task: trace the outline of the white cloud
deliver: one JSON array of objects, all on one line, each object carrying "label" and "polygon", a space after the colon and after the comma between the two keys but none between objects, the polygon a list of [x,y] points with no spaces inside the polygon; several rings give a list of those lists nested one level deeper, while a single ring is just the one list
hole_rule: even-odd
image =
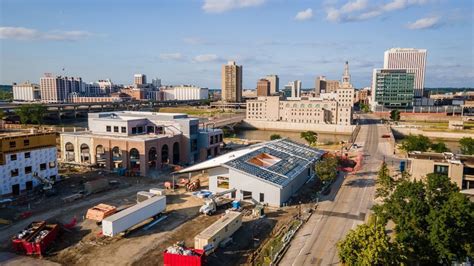
[{"label": "white cloud", "polygon": [[203,62],[211,62],[218,61],[220,59],[217,55],[213,54],[201,54],[203,55],[198,55],[194,57],[193,61],[196,62],[202,63]]},{"label": "white cloud", "polygon": [[311,19],[313,16],[313,12],[311,8],[308,8],[308,9],[298,12],[296,16],[295,17],[296,20],[300,20],[301,21]]},{"label": "white cloud", "polygon": [[182,54],[180,53],[163,53],[159,55],[159,58],[163,60],[179,60],[183,58]]},{"label": "white cloud", "polygon": [[250,7],[258,6],[263,4],[266,0],[204,0],[204,4],[203,4],[202,8],[205,12],[212,13],[221,13],[235,9]]},{"label": "white cloud", "polygon": [[439,26],[439,22],[440,18],[438,17],[425,17],[427,18],[422,18],[415,21],[416,22],[409,23],[407,24],[407,28],[413,30],[425,29],[434,28],[438,26]]},{"label": "white cloud", "polygon": [[196,45],[206,44],[207,42],[204,40],[200,38],[196,37],[187,37],[182,40],[187,44]]},{"label": "white cloud", "polygon": [[339,8],[333,6],[326,8],[326,20],[333,22],[345,22],[366,20],[380,16],[386,13],[392,12],[398,10],[402,10],[410,7],[416,5],[422,5],[426,4],[431,0],[390,0],[381,4],[369,5],[369,0],[353,0],[348,2]]},{"label": "white cloud", "polygon": [[58,31],[42,32],[35,29],[26,28],[22,27],[0,27],[0,39],[30,40],[42,40],[65,41],[76,41],[88,38],[94,34],[84,31]]}]

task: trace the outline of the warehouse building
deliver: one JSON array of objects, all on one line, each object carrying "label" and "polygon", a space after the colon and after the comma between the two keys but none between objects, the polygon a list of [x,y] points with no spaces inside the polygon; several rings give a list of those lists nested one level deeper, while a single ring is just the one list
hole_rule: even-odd
[{"label": "warehouse building", "polygon": [[230,196],[236,199],[254,201],[276,207],[281,206],[309,179],[315,175],[314,168],[316,162],[320,159],[324,152],[306,145],[294,142],[288,139],[280,139],[250,146],[250,147],[232,152],[178,171],[174,174],[182,174],[199,171],[206,171],[209,176],[209,189],[214,193],[234,188],[237,190]]}]

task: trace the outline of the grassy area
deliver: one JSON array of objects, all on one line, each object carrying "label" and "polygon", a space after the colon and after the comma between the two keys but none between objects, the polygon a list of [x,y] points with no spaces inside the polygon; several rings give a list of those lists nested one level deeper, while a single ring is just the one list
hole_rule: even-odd
[{"label": "grassy area", "polygon": [[206,117],[215,116],[221,114],[228,114],[235,113],[231,110],[211,109],[206,109],[194,107],[164,107],[159,109],[160,112],[169,113],[185,113],[192,116],[197,116]]},{"label": "grassy area", "polygon": [[474,122],[472,121],[468,121],[464,122],[464,129],[463,131],[457,130],[452,130],[448,129],[449,125],[449,122],[422,121],[404,121],[399,124],[404,125],[412,125],[421,126],[424,131],[455,132],[467,132],[471,133],[474,132]]}]

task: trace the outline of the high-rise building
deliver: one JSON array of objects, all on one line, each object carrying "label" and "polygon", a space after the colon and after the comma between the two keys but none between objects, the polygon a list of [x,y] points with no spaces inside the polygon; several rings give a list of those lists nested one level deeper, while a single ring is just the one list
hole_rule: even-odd
[{"label": "high-rise building", "polygon": [[26,82],[22,84],[13,84],[13,100],[18,101],[37,101],[41,99],[40,86],[37,84],[33,84],[29,82]]},{"label": "high-rise building", "polygon": [[415,77],[414,84],[414,95],[417,99],[423,96],[426,63],[427,51],[426,49],[402,48],[394,48],[387,50],[384,54],[384,69],[413,69]]},{"label": "high-rise building", "polygon": [[235,61],[229,61],[227,65],[222,65],[222,85],[221,89],[222,93],[222,100],[225,102],[242,102],[242,70],[243,70],[242,66],[236,65]]},{"label": "high-rise building", "polygon": [[301,89],[302,83],[300,80],[297,80],[289,82],[287,86],[284,87],[286,88],[290,88],[291,90],[291,97],[293,98],[297,98],[301,97]]},{"label": "high-rise building", "polygon": [[152,80],[152,86],[156,89],[158,89],[162,86],[161,79],[157,78],[153,79]]},{"label": "high-rise building", "polygon": [[380,106],[391,108],[409,107],[413,105],[414,97],[414,84],[416,77],[416,69],[374,69],[373,73],[372,96],[373,110],[377,105]]},{"label": "high-rise building", "polygon": [[260,79],[257,83],[257,96],[270,96],[271,92],[271,83],[269,80],[265,79]]},{"label": "high-rise building", "polygon": [[320,76],[316,78],[315,85],[315,93],[317,97],[320,93],[328,93],[335,92],[340,86],[340,82],[337,80],[326,80],[326,77],[324,76]]},{"label": "high-rise building", "polygon": [[268,75],[264,78],[270,82],[270,94],[274,94],[278,92],[279,92],[279,79],[278,75]]},{"label": "high-rise building", "polygon": [[146,75],[144,74],[135,74],[134,77],[134,84],[136,87],[140,87],[147,84],[146,77]]},{"label": "high-rise building", "polygon": [[55,76],[49,73],[45,73],[44,77],[41,77],[40,82],[40,86],[41,98],[42,102],[54,103],[58,103],[67,102],[69,98],[69,94],[76,92],[76,93],[80,93],[83,87],[82,78]]}]

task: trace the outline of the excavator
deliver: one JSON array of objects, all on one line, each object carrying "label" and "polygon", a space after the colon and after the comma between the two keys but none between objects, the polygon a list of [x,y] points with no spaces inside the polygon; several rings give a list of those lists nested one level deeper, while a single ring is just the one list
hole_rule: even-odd
[{"label": "excavator", "polygon": [[41,182],[43,186],[42,189],[45,193],[46,196],[52,196],[57,194],[55,189],[53,187],[54,183],[55,182],[51,180],[46,178],[41,177],[36,171],[33,175],[33,176]]},{"label": "excavator", "polygon": [[207,215],[211,215],[215,213],[219,207],[229,206],[228,205],[234,200],[229,198],[223,197],[224,195],[235,192],[237,190],[234,188],[219,192],[218,192],[209,196],[209,197],[205,199],[205,201],[204,205],[200,208],[199,212]]}]

